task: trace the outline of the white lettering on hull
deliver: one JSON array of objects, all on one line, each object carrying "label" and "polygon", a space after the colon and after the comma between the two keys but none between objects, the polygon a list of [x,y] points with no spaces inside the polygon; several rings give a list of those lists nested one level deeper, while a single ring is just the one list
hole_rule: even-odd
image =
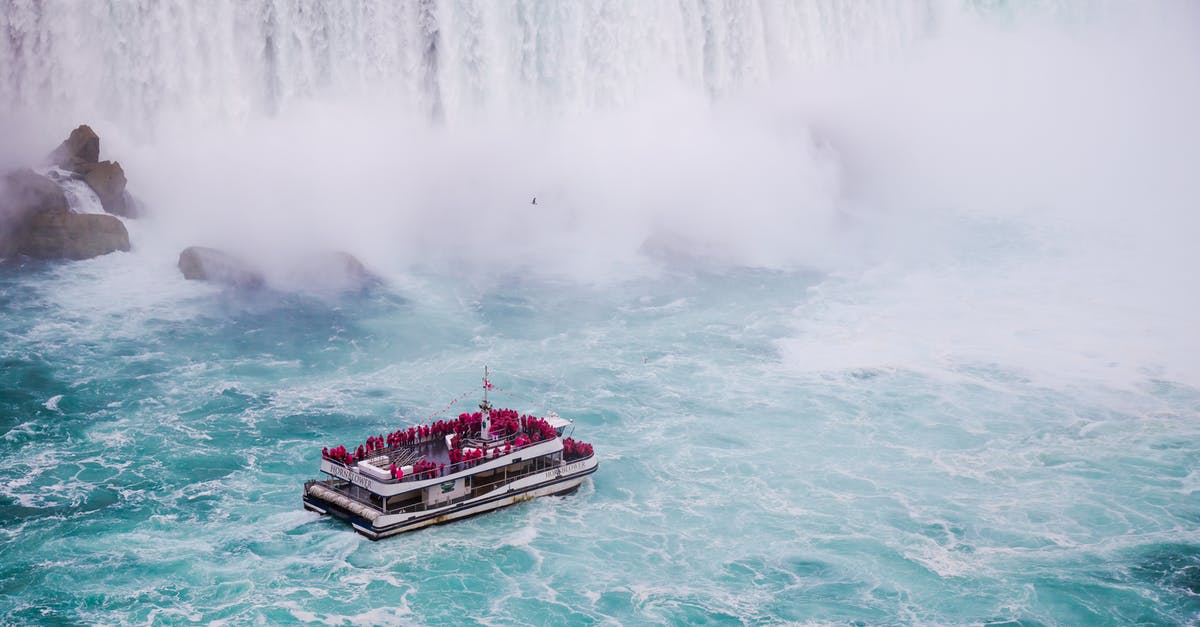
[{"label": "white lettering on hull", "polygon": [[576,462],[565,466],[557,468],[541,473],[540,477],[548,480],[558,478],[584,469],[586,465],[586,462]]},{"label": "white lettering on hull", "polygon": [[330,465],[330,473],[339,478],[349,481],[353,484],[365,488],[370,488],[373,482],[369,479],[351,471],[350,469],[339,465]]}]

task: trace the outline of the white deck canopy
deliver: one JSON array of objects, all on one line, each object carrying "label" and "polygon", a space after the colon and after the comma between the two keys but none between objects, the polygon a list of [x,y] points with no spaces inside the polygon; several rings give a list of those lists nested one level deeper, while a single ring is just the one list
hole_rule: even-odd
[{"label": "white deck canopy", "polygon": [[563,428],[573,424],[573,420],[563,418],[556,413],[552,411],[546,415],[544,419],[552,428],[561,433]]}]

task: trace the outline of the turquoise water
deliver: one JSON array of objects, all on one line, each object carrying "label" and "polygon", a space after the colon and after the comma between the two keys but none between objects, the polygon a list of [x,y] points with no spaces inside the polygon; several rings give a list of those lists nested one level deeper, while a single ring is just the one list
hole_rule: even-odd
[{"label": "turquoise water", "polygon": [[[602,284],[523,278],[479,282],[432,274],[413,274],[367,293],[331,298],[284,292],[242,293],[185,282],[162,260],[120,253],[84,263],[0,265],[0,622],[8,624],[250,623],[401,624],[748,624],[804,622],[846,624],[1185,624],[1200,621],[1200,389],[1147,376],[1128,386],[1047,382],[1013,357],[841,367],[792,363],[785,343],[816,334],[811,320],[845,319],[814,313],[850,306],[823,295],[835,287],[867,297],[835,276],[787,271],[679,269]],[[601,469],[576,494],[533,502],[375,543],[301,508],[301,486],[319,464],[319,449],[424,420],[477,383],[484,363],[493,367],[503,403],[525,412],[554,409],[577,422],[576,436],[595,443]]]},{"label": "turquoise water", "polygon": [[[622,624],[1200,625],[1200,291],[1196,287],[1200,144],[1200,3],[1086,0],[898,2],[647,0],[456,2],[217,0],[189,3],[0,1],[0,170],[37,162],[83,121],[102,137],[102,158],[120,161],[148,216],[126,222],[133,250],[74,263],[0,262],[0,625],[105,624],[555,625]],[[461,411],[489,365],[503,406],[575,419],[575,438],[593,443],[601,466],[579,491],[374,543],[301,507],[302,484],[315,475],[321,450]],[[193,244],[220,247],[262,268],[270,289],[245,293],[181,279],[177,255]],[[363,293],[333,293],[298,259],[326,249],[351,252],[383,280]]]}]

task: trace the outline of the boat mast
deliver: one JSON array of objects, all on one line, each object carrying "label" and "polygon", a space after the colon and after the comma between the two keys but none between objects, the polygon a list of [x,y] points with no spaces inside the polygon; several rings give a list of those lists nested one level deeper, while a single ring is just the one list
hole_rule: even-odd
[{"label": "boat mast", "polygon": [[479,406],[481,411],[481,431],[480,436],[482,440],[490,440],[490,414],[491,406],[486,395],[491,387],[488,376],[488,368],[485,363],[485,370],[483,380],[483,399]]}]

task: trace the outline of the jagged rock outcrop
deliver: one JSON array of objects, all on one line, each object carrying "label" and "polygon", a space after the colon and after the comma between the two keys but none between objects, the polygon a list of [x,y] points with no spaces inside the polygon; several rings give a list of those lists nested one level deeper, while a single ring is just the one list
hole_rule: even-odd
[{"label": "jagged rock outcrop", "polygon": [[23,255],[44,259],[85,259],[112,252],[130,250],[128,233],[123,223],[116,217],[100,214],[78,214],[71,210],[61,187],[55,182],[28,169],[23,169],[6,175],[0,183],[0,257]]},{"label": "jagged rock outcrop", "polygon": [[0,258],[22,255],[46,259],[84,259],[116,251],[130,251],[128,231],[121,220],[111,215],[95,213],[78,213],[72,209],[62,186],[72,179],[82,180],[95,192],[106,212],[126,217],[136,217],[139,205],[126,190],[127,179],[119,162],[99,161],[100,143],[98,135],[87,125],[80,125],[50,154],[50,162],[62,170],[49,170],[54,180],[27,168],[14,171],[0,177]]},{"label": "jagged rock outcrop", "polygon": [[123,169],[118,161],[99,161],[100,149],[100,138],[88,125],[82,125],[72,131],[68,138],[49,155],[51,163],[82,177],[98,196],[105,211],[122,217],[135,218],[139,216],[139,205],[126,190],[127,180]]},{"label": "jagged rock outcrop", "polygon": [[98,135],[87,125],[82,125],[72,131],[67,139],[51,153],[50,159],[52,163],[64,169],[73,171],[80,174],[85,174],[88,166],[99,162],[100,144]]},{"label": "jagged rock outcrop", "polygon": [[261,272],[243,260],[217,249],[198,246],[191,246],[182,251],[177,265],[186,279],[209,281],[241,288],[260,288],[266,284]]},{"label": "jagged rock outcrop", "polygon": [[126,189],[127,179],[119,162],[105,161],[94,164],[89,168],[84,176],[84,180],[97,194],[105,211],[117,215],[133,218],[138,217],[133,209],[136,205],[128,201],[129,195]]}]

